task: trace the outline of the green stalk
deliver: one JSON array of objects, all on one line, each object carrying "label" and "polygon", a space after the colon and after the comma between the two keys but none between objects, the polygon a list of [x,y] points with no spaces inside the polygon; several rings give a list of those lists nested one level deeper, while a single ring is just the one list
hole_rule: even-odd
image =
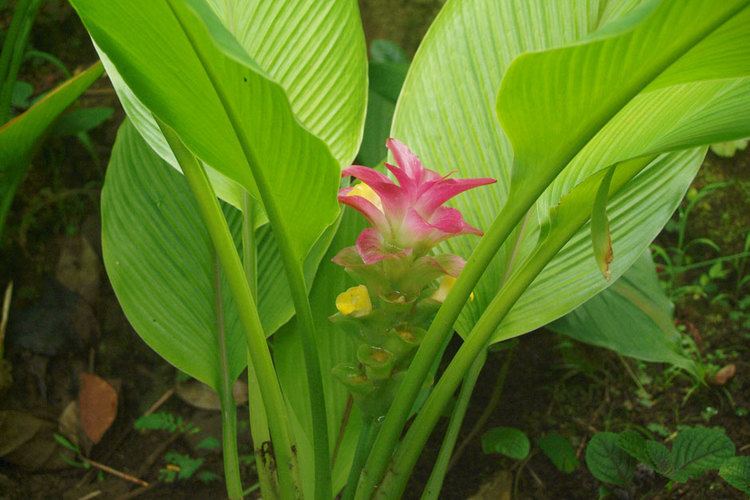
[{"label": "green stalk", "polygon": [[433,364],[447,338],[452,332],[452,327],[474,288],[498,250],[542,192],[542,187],[535,192],[531,192],[507,202],[502,210],[470,256],[465,267],[439,310],[402,381],[375,441],[361,476],[356,498],[362,500],[369,498],[383,475],[416,399]]},{"label": "green stalk", "polygon": [[[432,430],[439,419],[443,409],[450,400],[465,374],[475,360],[487,346],[498,325],[527,288],[575,232],[559,236],[553,241],[546,241],[528,261],[514,274],[500,293],[495,297],[447,368],[420,411],[393,457],[391,464],[376,495],[379,498],[399,498],[405,487],[410,474]],[[575,228],[576,231],[582,224]]]},{"label": "green stalk", "polygon": [[37,12],[43,0],[18,0],[11,23],[5,38],[0,56],[0,125],[5,124],[10,118],[12,94],[31,30]]},{"label": "green stalk", "polygon": [[[381,496],[385,494],[397,496],[404,488],[409,475],[427,439],[445,406],[452,396],[465,374],[481,351],[486,348],[493,333],[516,302],[537,276],[567,242],[589,219],[591,211],[571,201],[572,207],[563,217],[558,214],[558,227],[539,244],[534,252],[503,286],[482,315],[438,382],[414,421],[390,462],[390,466],[377,494]],[[610,187],[610,198],[655,159],[655,155],[622,162]],[[602,171],[574,189],[590,190],[592,185],[596,187],[606,172]],[[565,202],[563,198],[557,207],[562,207]]]},{"label": "green stalk", "polygon": [[447,430],[432,471],[421,497],[422,500],[438,500],[445,476],[448,470],[454,448],[467,411],[468,405],[479,375],[487,360],[487,350],[485,350],[474,362],[464,378],[457,401],[450,418]]},{"label": "green stalk", "polygon": [[[546,171],[541,172],[538,178],[525,179],[521,182],[515,182],[505,206],[472,254],[460,277],[441,308],[405,377],[397,393],[362,474],[357,499],[369,498],[385,471],[388,461],[408,418],[411,407],[428,373],[430,360],[437,352],[437,347],[450,332],[471,291],[496,253],[520,220],[546,189],[610,119],[652,82],[655,78],[691,49],[697,41],[718,29],[747,6],[741,4],[693,38],[675,47],[659,61],[651,71],[626,89],[611,106],[599,112],[589,125],[570,141],[569,147],[564,148],[548,163]],[[515,172],[522,171],[526,167],[516,157],[513,167]]]},{"label": "green stalk", "polygon": [[[264,446],[271,441],[270,436],[267,413],[264,407],[256,371],[248,352],[248,400],[251,438],[253,447],[259,486],[263,498],[271,500],[278,498],[278,492],[277,485],[274,481],[272,458]],[[243,195],[242,206],[243,223],[242,228],[242,260],[246,278],[253,296],[257,303],[257,248],[255,238],[255,218],[257,207],[255,203],[246,191]]]},{"label": "green stalk", "polygon": [[203,167],[169,126],[160,123],[160,127],[179,163],[196,201],[238,308],[239,318],[243,326],[252,363],[257,374],[264,405],[269,415],[270,431],[276,458],[282,498],[294,498],[299,496],[301,491],[296,474],[297,469],[286,406],[251,290],[247,280],[231,234],[211,184]]},{"label": "green stalk", "polygon": [[365,417],[360,431],[353,461],[349,474],[347,482],[342,495],[341,500],[352,500],[355,494],[361,471],[363,467],[370,448],[377,434],[377,424],[373,418]]},{"label": "green stalk", "polygon": [[174,6],[176,0],[166,0],[169,6],[205,70],[225,111],[251,172],[277,241],[288,281],[298,321],[302,326],[301,333],[306,375],[310,397],[312,424],[315,478],[315,499],[332,499],[331,468],[327,418],[320,361],[316,345],[315,325],[307,293],[302,261],[295,254],[290,239],[290,235],[286,232],[268,181],[257,160],[250,144],[242,131],[243,117],[237,114],[219,81],[220,77],[215,71],[193,39],[182,18]]},{"label": "green stalk", "polygon": [[232,500],[242,499],[243,491],[240,472],[237,442],[237,430],[236,405],[233,395],[233,381],[229,375],[228,358],[226,344],[226,337],[224,313],[224,307],[221,288],[221,268],[217,258],[215,256],[213,265],[214,273],[214,296],[217,332],[220,360],[220,382],[219,393],[221,410],[224,471],[228,498]]}]

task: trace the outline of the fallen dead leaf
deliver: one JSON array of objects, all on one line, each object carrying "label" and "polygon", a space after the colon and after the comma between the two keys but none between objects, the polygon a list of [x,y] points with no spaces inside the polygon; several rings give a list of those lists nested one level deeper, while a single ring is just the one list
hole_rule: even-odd
[{"label": "fallen dead leaf", "polygon": [[98,376],[90,373],[81,373],[80,378],[80,385],[78,403],[81,427],[84,433],[94,444],[98,443],[115,420],[117,413],[118,396],[116,390],[110,383]]},{"label": "fallen dead leaf", "polygon": [[511,495],[513,484],[513,476],[511,472],[507,470],[500,470],[487,482],[482,485],[477,493],[469,498],[469,500],[511,500]]},{"label": "fallen dead leaf", "polygon": [[62,459],[62,454],[67,452],[53,439],[57,426],[53,423],[26,412],[11,410],[1,410],[0,415],[0,457],[6,462],[30,470],[51,470],[64,468],[68,466]]},{"label": "fallen dead leaf", "polygon": [[728,364],[718,370],[711,380],[712,384],[720,386],[725,384],[735,376],[736,372],[736,364]]}]

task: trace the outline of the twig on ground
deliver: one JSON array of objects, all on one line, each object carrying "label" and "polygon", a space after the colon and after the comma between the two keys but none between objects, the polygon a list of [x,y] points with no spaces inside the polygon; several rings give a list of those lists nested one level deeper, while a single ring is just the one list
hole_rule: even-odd
[{"label": "twig on ground", "polygon": [[139,478],[113,468],[85,457],[82,457],[82,460],[89,465],[95,468],[129,482],[143,486],[149,486],[149,483]]},{"label": "twig on ground", "polygon": [[153,413],[159,409],[166,401],[170,399],[175,392],[175,388],[173,387],[169,389],[161,396],[144,412],[142,416],[147,416]]},{"label": "twig on ground", "polygon": [[95,490],[79,498],[78,500],[89,500],[97,497],[101,495],[103,491],[99,490]]},{"label": "twig on ground", "polygon": [[13,282],[11,281],[7,286],[4,295],[2,306],[2,312],[0,315],[0,359],[2,359],[4,354],[4,342],[5,332],[7,325],[8,320],[9,312],[13,289]]}]

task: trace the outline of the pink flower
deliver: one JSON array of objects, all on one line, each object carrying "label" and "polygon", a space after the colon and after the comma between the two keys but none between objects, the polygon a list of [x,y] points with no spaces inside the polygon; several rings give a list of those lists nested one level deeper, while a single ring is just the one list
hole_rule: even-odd
[{"label": "pink flower", "polygon": [[357,239],[356,249],[365,264],[372,264],[388,258],[417,257],[425,254],[438,243],[451,237],[466,234],[482,235],[481,231],[467,223],[457,209],[442,206],[447,201],[466,190],[496,182],[492,178],[452,179],[424,167],[418,158],[402,143],[394,139],[389,139],[386,144],[395,159],[397,166],[386,163],[388,169],[397,180],[398,184],[374,169],[354,165],[343,170],[342,176],[354,176],[364,183],[340,190],[338,200],[356,209],[366,217],[373,227],[364,230]]}]

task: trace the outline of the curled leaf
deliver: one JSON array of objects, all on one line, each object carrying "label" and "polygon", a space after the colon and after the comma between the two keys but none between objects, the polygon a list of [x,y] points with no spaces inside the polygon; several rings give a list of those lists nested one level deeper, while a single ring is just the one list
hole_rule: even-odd
[{"label": "curled leaf", "polygon": [[594,256],[599,268],[606,280],[609,280],[611,275],[610,266],[613,259],[613,253],[609,220],[606,213],[607,202],[609,197],[610,186],[615,168],[611,166],[607,173],[602,180],[596,195],[592,212],[591,221],[591,234]]}]

